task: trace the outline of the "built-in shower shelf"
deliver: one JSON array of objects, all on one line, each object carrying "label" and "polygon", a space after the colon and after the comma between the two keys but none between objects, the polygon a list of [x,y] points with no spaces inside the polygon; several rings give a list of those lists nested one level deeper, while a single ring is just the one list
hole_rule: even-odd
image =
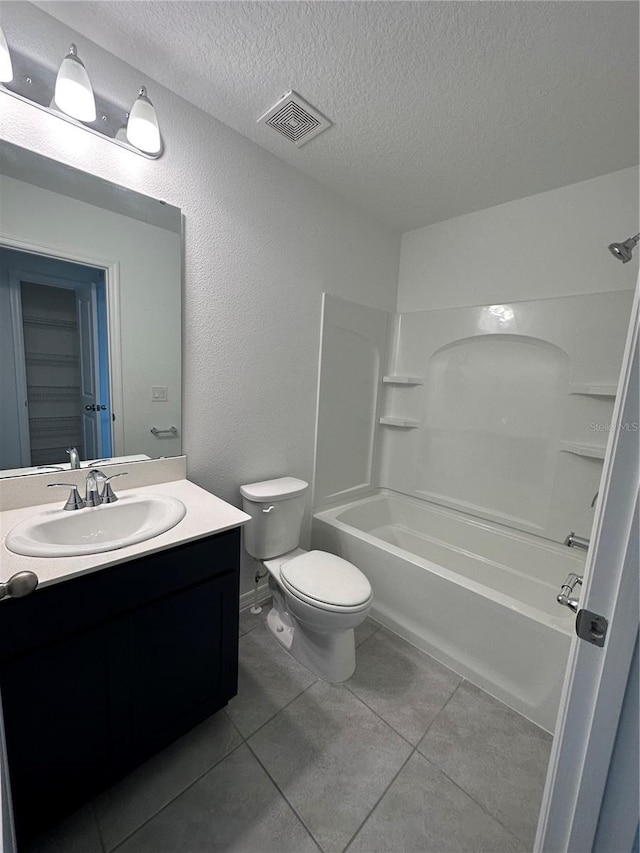
[{"label": "built-in shower shelf", "polygon": [[379,423],[382,425],[411,429],[420,427],[420,421],[414,419],[385,416],[379,418]]},{"label": "built-in shower shelf", "polygon": [[423,384],[423,377],[411,375],[385,375],[382,380],[384,384],[401,385],[409,385],[414,386]]},{"label": "built-in shower shelf", "polygon": [[560,447],[561,451],[568,452],[580,456],[596,459],[604,459],[606,450],[605,446],[580,443],[576,442],[562,441]]},{"label": "built-in shower shelf", "polygon": [[569,387],[569,394],[590,396],[609,397],[616,397],[616,385],[592,384],[571,384]]}]

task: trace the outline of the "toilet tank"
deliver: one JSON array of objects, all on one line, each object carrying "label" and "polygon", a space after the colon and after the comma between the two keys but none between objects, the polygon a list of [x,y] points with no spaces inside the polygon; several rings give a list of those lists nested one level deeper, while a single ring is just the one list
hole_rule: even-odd
[{"label": "toilet tank", "polygon": [[308,485],[305,481],[290,476],[241,486],[240,491],[243,498],[243,510],[252,517],[244,527],[244,546],[248,553],[256,559],[263,560],[282,555],[298,547]]}]

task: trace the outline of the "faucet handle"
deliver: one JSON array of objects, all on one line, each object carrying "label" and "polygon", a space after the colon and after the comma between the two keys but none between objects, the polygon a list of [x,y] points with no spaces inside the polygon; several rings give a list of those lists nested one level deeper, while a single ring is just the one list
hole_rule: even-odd
[{"label": "faucet handle", "polygon": [[86,504],[79,494],[77,485],[70,483],[52,483],[47,485],[47,488],[56,487],[66,487],[71,489],[68,499],[63,509],[69,511],[85,508]]},{"label": "faucet handle", "polygon": [[129,472],[121,472],[104,478],[104,483],[105,483],[102,495],[102,504],[109,504],[117,501],[118,498],[113,491],[110,482],[114,478],[122,476],[127,476]]}]

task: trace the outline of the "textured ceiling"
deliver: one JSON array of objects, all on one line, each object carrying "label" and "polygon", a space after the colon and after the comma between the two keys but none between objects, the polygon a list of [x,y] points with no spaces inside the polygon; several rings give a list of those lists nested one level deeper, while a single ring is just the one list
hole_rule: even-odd
[{"label": "textured ceiling", "polygon": [[[526,0],[471,2],[147,2],[49,2],[36,4],[74,29],[401,232],[633,165],[638,162],[638,6],[637,2],[530,2]],[[292,87],[332,120],[333,127],[300,150],[255,119]]]}]

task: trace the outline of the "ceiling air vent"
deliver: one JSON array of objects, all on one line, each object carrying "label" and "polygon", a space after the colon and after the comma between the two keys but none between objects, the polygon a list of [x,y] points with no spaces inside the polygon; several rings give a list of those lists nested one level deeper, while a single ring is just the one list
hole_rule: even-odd
[{"label": "ceiling air vent", "polygon": [[299,147],[331,126],[331,122],[308,103],[294,91],[290,91],[258,119],[258,123],[268,125]]}]

